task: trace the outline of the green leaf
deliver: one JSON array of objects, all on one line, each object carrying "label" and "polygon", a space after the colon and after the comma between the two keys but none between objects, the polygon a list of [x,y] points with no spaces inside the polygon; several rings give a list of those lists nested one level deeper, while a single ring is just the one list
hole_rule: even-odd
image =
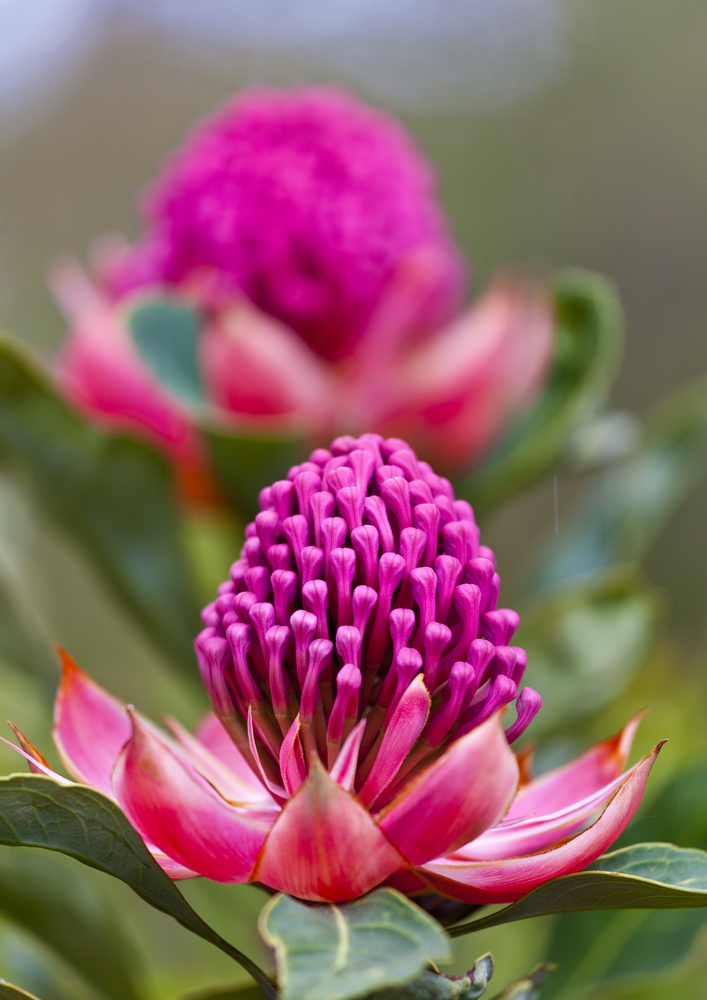
[{"label": "green leaf", "polygon": [[183,303],[168,299],[156,299],[143,303],[132,310],[127,320],[134,342],[143,359],[165,388],[179,398],[189,403],[198,405],[202,402],[203,396],[197,357],[197,342],[199,319],[197,312]]},{"label": "green leaf", "polygon": [[0,452],[11,459],[34,490],[38,504],[79,542],[124,604],[161,645],[163,650],[193,674],[192,639],[200,627],[187,583],[187,570],[179,542],[177,517],[173,508],[171,473],[163,459],[142,442],[101,432],[81,419],[57,395],[48,377],[20,345],[0,334]]},{"label": "green leaf", "polygon": [[64,786],[47,777],[36,775],[15,775],[0,779],[0,845],[38,847],[60,852],[119,879],[155,908],[171,916],[187,929],[219,948],[244,967],[259,984],[270,1000],[274,1000],[275,992],[269,980],[253,962],[223,939],[204,922],[188,904],[175,885],[154,860],[138,835],[116,803],[95,790],[82,785]]},{"label": "green leaf", "polygon": [[580,270],[565,270],[554,276],[557,323],[557,337],[554,361],[542,395],[531,410],[514,423],[498,448],[483,465],[455,484],[457,496],[469,498],[478,514],[527,485],[547,470],[558,460],[570,435],[603,405],[618,366],[622,344],[622,313],[613,285],[600,276]]},{"label": "green leaf", "polygon": [[275,949],[282,1000],[337,1000],[365,996],[384,987],[401,985],[415,979],[430,962],[447,961],[451,957],[448,939],[442,928],[425,912],[393,889],[379,889],[365,897],[345,904],[308,906],[288,896],[280,894],[272,898],[263,909],[259,923],[261,934],[268,945]]},{"label": "green leaf", "polygon": [[259,987],[255,986],[246,986],[248,987],[219,988],[215,993],[214,991],[194,993],[182,998],[182,1000],[265,1000],[265,995]]},{"label": "green leaf", "polygon": [[84,876],[82,871],[72,871],[68,879],[66,866],[59,863],[60,859],[21,853],[11,859],[0,854],[0,913],[38,938],[64,958],[90,983],[115,1000],[136,1000],[141,994],[135,972],[140,966],[139,958],[113,917],[106,901],[96,893],[95,888]]},{"label": "green leaf", "polygon": [[486,953],[477,960],[465,976],[451,977],[432,971],[426,971],[418,978],[402,986],[386,988],[369,995],[367,1000],[477,1000],[485,991],[494,970],[494,963],[491,953]]},{"label": "green leaf", "polygon": [[[664,979],[682,971],[707,926],[707,914],[700,909],[665,911],[638,910],[609,913],[602,911],[567,914],[555,922],[546,956],[558,964],[559,969],[544,992],[543,997],[582,995],[591,987],[593,991],[600,986],[614,993],[617,989],[635,990],[645,983],[655,983],[657,977]],[[638,839],[668,842],[685,847],[707,848],[707,770],[703,763],[676,775],[655,797],[644,799],[635,818],[614,846],[620,848],[635,843]]]},{"label": "green leaf", "polygon": [[527,683],[543,693],[543,710],[534,720],[532,734],[537,735],[568,723],[612,701],[628,684],[646,657],[656,633],[661,606],[657,595],[631,567],[621,567],[537,596],[524,611],[515,639],[528,653]]},{"label": "green leaf", "polygon": [[634,986],[670,973],[676,966],[680,968],[690,954],[707,921],[707,916],[702,909],[663,911],[638,910],[611,912],[590,912],[566,914],[555,922],[553,934],[546,951],[547,956],[558,965],[558,970],[543,991],[543,1000],[559,995],[564,999],[576,992],[584,996],[588,987],[630,985]]},{"label": "green leaf", "polygon": [[3,979],[0,979],[0,1000],[28,1000],[39,1000],[36,996],[25,991],[7,982]]},{"label": "green leaf", "polygon": [[687,495],[707,472],[707,376],[703,375],[670,394],[656,406],[647,419],[644,441],[637,453],[601,475],[598,483],[579,507],[570,522],[563,526],[562,537],[552,544],[538,574],[538,586],[547,586],[621,562],[637,561],[643,556],[666,522]]},{"label": "green leaf", "polygon": [[554,966],[549,964],[541,964],[520,980],[510,985],[501,993],[496,995],[492,1000],[535,1000],[540,994],[539,987],[545,980],[548,974],[554,970]]},{"label": "green leaf", "polygon": [[55,656],[45,643],[27,614],[27,609],[23,608],[13,592],[11,583],[0,572],[0,659],[9,666],[15,668],[46,683],[53,695],[55,689],[57,672]]},{"label": "green leaf", "polygon": [[582,872],[546,882],[516,902],[493,914],[447,929],[450,936],[455,937],[478,930],[532,917],[585,910],[662,909],[707,907],[707,853],[699,850],[677,848],[670,844],[639,844],[603,855]]},{"label": "green leaf", "polygon": [[307,440],[293,437],[250,437],[205,425],[202,429],[207,439],[213,464],[218,474],[221,483],[238,510],[248,516],[254,516],[259,511],[259,493],[263,487],[277,480],[286,478],[289,468],[305,458]]}]

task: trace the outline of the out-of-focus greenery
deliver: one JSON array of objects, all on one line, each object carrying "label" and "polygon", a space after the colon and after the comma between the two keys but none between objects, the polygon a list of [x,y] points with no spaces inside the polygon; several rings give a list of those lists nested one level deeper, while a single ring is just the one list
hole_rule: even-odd
[{"label": "out-of-focus greenery", "polygon": [[610,387],[615,377],[622,346],[623,317],[615,291],[601,276],[575,270],[557,272],[553,277],[557,333],[554,359],[542,393],[533,407],[509,428],[501,443],[482,466],[455,484],[456,493],[471,500],[477,514],[482,515],[491,507],[534,481],[556,463],[577,429],[590,422],[605,405]]},{"label": "out-of-focus greenery", "polygon": [[102,433],[82,420],[59,398],[49,379],[16,343],[5,336],[0,343],[0,455],[35,493],[41,506],[85,548],[106,580],[176,665],[191,666],[191,643],[198,623],[179,541],[173,502],[170,469],[156,453],[137,440]]}]

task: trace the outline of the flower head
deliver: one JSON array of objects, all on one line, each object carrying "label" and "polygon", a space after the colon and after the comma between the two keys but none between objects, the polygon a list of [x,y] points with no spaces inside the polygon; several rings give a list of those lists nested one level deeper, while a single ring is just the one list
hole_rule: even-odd
[{"label": "flower head", "polygon": [[[517,691],[527,662],[523,650],[510,645],[518,615],[497,607],[499,580],[491,551],[481,546],[472,511],[403,441],[368,435],[337,440],[261,493],[261,511],[247,530],[243,551],[215,602],[204,609],[205,628],[195,641],[199,667],[214,709],[195,737],[169,719],[170,736],[96,686],[67,656],[55,712],[55,741],[69,773],[116,799],[165,869],[175,878],[198,874],[223,882],[257,882],[305,899],[338,901],[353,898],[385,881],[409,893],[432,890],[472,903],[512,901],[548,879],[582,869],[610,846],[634,814],[659,746],[643,761],[621,774],[638,720],[573,763],[530,781],[510,747],[540,708],[540,698],[530,687]],[[20,734],[21,751],[35,770],[52,773],[39,753]],[[515,701],[516,719],[503,731],[504,709]]]},{"label": "flower head", "polygon": [[[506,734],[510,743],[521,735],[541,705],[539,696],[529,688],[517,694],[526,664],[525,651],[509,644],[519,621],[515,611],[496,608],[500,581],[491,551],[479,545],[479,533],[470,504],[455,499],[450,483],[437,475],[402,441],[367,434],[360,438],[340,438],[261,493],[261,511],[247,528],[244,548],[217,600],[202,612],[206,627],[195,642],[201,673],[219,715],[268,782],[265,764],[275,758],[277,793],[286,797],[296,790],[316,758],[331,771],[345,758],[352,771],[349,783],[365,806],[380,808],[448,747],[517,699],[518,718]],[[249,720],[248,746],[238,732],[238,716]]]},{"label": "flower head", "polygon": [[74,264],[57,266],[52,273],[52,288],[72,326],[55,369],[62,390],[81,410],[112,427],[135,429],[167,450],[187,484],[206,480],[206,453],[192,409],[158,381],[136,348],[128,328],[131,311],[147,299],[168,297],[195,309],[198,331],[197,360],[209,418],[236,436],[301,436],[314,441],[370,430],[411,440],[418,453],[449,473],[462,472],[489,447],[512,416],[535,400],[552,356],[554,322],[551,298],[543,282],[520,276],[498,278],[476,306],[460,312],[465,266],[434,196],[434,173],[398,122],[336,89],[319,87],[285,91],[253,90],[239,97],[198,128],[166,166],[144,199],[145,232],[137,246],[114,246],[97,255],[93,281]]},{"label": "flower head", "polygon": [[434,174],[402,127],[391,117],[366,105],[332,86],[285,91],[255,89],[236,98],[200,126],[167,165],[143,202],[146,236],[115,273],[112,284],[121,291],[143,285],[179,285],[205,270],[215,273],[220,296],[245,294],[256,306],[293,328],[316,353],[330,361],[350,354],[401,259],[414,251],[436,252],[441,264],[419,322],[428,327],[445,321],[460,303],[463,273],[462,255],[451,239],[446,221],[434,198]]}]

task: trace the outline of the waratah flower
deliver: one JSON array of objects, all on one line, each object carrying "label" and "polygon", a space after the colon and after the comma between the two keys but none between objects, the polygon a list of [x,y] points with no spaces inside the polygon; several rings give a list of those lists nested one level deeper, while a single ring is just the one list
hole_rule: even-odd
[{"label": "waratah flower", "polygon": [[[432,890],[473,904],[515,900],[545,880],[582,869],[609,847],[633,816],[658,749],[622,775],[637,720],[569,765],[529,781],[510,746],[523,733],[540,706],[540,697],[530,688],[519,689],[526,663],[525,651],[509,644],[519,619],[514,611],[496,607],[500,583],[491,550],[481,545],[471,508],[402,441],[366,435],[339,439],[261,493],[261,511],[247,528],[245,545],[218,597],[203,613],[206,626],[195,641],[198,663],[214,709],[194,736],[169,719],[170,736],[101,689],[64,656],[64,675],[56,702],[54,739],[72,777],[115,798],[167,871],[175,878],[198,874],[222,882],[254,882],[310,900],[344,901],[386,882],[410,893]],[[32,768],[52,774],[42,757],[22,738]],[[515,720],[503,730],[504,711],[515,704]]]},{"label": "waratah flower", "polygon": [[72,262],[56,267],[51,284],[72,326],[55,369],[59,383],[76,406],[110,425],[137,429],[161,444],[188,475],[200,464],[199,442],[187,407],[161,387],[140,357],[127,329],[126,316],[142,300],[169,295],[193,305],[199,312],[198,363],[212,418],[237,433],[295,433],[326,442],[333,434],[373,428],[385,434],[402,434],[441,468],[459,472],[485,450],[513,414],[533,400],[545,375],[553,344],[553,318],[548,292],[539,282],[515,275],[497,279],[475,307],[462,311],[464,259],[435,200],[434,172],[396,120],[331,87],[288,91],[253,90],[233,100],[196,130],[168,163],[144,201],[145,234],[136,246],[102,252],[91,280]]}]

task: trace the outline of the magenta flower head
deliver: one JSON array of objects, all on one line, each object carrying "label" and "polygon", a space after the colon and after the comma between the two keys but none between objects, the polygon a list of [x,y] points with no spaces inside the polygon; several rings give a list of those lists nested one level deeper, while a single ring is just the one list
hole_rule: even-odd
[{"label": "magenta flower head", "polygon": [[294,434],[320,442],[339,434],[372,429],[410,439],[420,455],[451,472],[462,471],[487,449],[514,413],[531,403],[540,388],[552,354],[554,322],[549,293],[541,283],[520,276],[499,278],[474,308],[461,310],[466,266],[436,199],[434,172],[399,123],[338,89],[321,87],[284,91],[252,90],[236,98],[198,127],[170,160],[143,200],[144,233],[138,244],[102,251],[92,281],[73,263],[55,268],[51,285],[72,326],[55,370],[65,392],[82,410],[109,424],[132,427],[158,441],[186,472],[199,466],[199,436],[188,407],[157,381],[132,342],[126,318],[141,301],[168,296],[198,310],[198,365],[211,419],[239,435]]},{"label": "magenta flower head", "polygon": [[418,322],[429,327],[446,321],[461,302],[464,263],[434,198],[435,176],[400,125],[392,117],[366,106],[341,90],[320,87],[293,91],[251,90],[238,97],[197,129],[169,163],[142,203],[147,230],[142,243],[116,268],[112,283],[118,292],[147,285],[179,285],[208,271],[217,279],[212,293],[227,299],[243,294],[262,311],[289,326],[321,357],[334,362],[350,354],[367,326],[399,261],[421,251],[436,255],[439,263]]},{"label": "magenta flower head", "polygon": [[[169,736],[95,685],[67,657],[55,714],[55,741],[70,774],[116,799],[166,870],[175,878],[198,874],[223,882],[255,882],[309,900],[347,901],[384,882],[410,893],[433,891],[476,904],[514,900],[548,879],[582,869],[609,847],[634,815],[657,751],[622,775],[637,721],[572,763],[531,781],[510,746],[524,731],[541,705],[533,689],[520,687],[526,663],[525,651],[511,644],[519,616],[497,606],[500,583],[491,550],[480,545],[472,509],[402,441],[370,435],[336,440],[261,493],[261,511],[247,528],[242,554],[203,615],[206,626],[194,644],[213,710],[194,737],[172,720]],[[22,749],[33,769],[53,773],[24,737]],[[504,712],[514,704],[514,718],[504,730]]]}]

